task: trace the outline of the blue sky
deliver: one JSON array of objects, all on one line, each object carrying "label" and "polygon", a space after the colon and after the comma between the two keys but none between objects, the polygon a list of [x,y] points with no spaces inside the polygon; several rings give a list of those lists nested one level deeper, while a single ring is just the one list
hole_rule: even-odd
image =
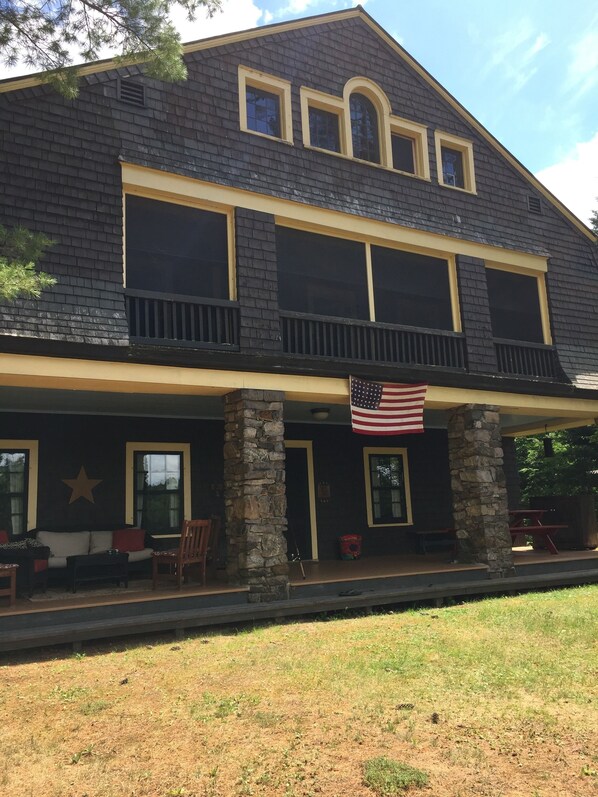
[{"label": "blue sky", "polygon": [[[598,6],[594,0],[489,0],[427,0],[417,3],[394,0],[362,0],[363,7],[395,38],[494,135],[553,191],[569,208],[585,221],[598,203]],[[353,4],[350,0],[223,0],[223,12],[207,22],[202,16],[190,24],[182,13],[172,15],[185,41],[346,8]]]}]

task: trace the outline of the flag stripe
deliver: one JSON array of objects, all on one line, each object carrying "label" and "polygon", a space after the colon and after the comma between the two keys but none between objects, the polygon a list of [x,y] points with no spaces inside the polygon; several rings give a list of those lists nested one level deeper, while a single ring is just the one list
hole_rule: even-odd
[{"label": "flag stripe", "polygon": [[350,388],[351,418],[353,431],[361,434],[384,435],[393,435],[423,432],[423,410],[427,385],[422,384],[412,385],[405,385],[368,382],[350,376]]}]

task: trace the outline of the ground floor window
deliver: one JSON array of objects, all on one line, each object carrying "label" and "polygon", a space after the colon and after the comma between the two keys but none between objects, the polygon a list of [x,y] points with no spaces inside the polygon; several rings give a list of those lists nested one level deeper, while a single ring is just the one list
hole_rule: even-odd
[{"label": "ground floor window", "polygon": [[406,448],[364,448],[364,460],[368,522],[369,527],[378,526],[408,525],[412,523],[407,456]]},{"label": "ground floor window", "polygon": [[37,480],[37,456],[38,446],[37,441],[9,440],[0,440],[0,529],[8,531],[10,538],[19,535],[36,526]]},{"label": "ground floor window", "polygon": [[183,520],[191,518],[190,473],[190,461],[189,444],[149,443],[127,443],[127,522],[154,533],[171,533],[180,531]]}]

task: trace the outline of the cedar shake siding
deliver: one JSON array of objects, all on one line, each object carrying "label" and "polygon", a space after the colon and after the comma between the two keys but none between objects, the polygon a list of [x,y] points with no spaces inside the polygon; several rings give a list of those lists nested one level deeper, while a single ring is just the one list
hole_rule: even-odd
[{"label": "cedar shake siding", "polygon": [[[598,266],[595,246],[557,209],[538,194],[534,187],[360,17],[350,17],[201,50],[187,55],[188,81],[168,85],[144,77],[140,66],[100,72],[82,79],[80,97],[69,103],[44,86],[0,94],[3,169],[0,184],[0,213],[4,225],[21,224],[48,234],[57,241],[41,265],[59,280],[38,302],[20,302],[0,307],[2,335],[122,348],[130,344],[123,295],[121,161],[213,183],[445,236],[549,257],[547,281],[553,339],[564,371],[559,380],[583,388],[598,389]],[[341,97],[346,81],[360,74],[376,82],[388,97],[394,115],[427,126],[431,176],[429,181],[305,148],[302,140],[300,86]],[[236,211],[237,265],[241,355],[262,357],[266,369],[284,361],[281,355],[272,219],[240,208]],[[240,64],[291,82],[294,145],[241,131],[239,121],[238,69]],[[483,294],[482,262],[459,257],[461,307],[471,374],[496,373],[488,330],[487,299]],[[434,141],[435,129],[473,142],[477,195],[439,186]],[[117,100],[119,74],[144,83],[147,104],[142,109]],[[186,352],[188,364],[214,362],[208,354]],[[542,214],[530,214],[526,200],[530,194],[540,199]]]}]

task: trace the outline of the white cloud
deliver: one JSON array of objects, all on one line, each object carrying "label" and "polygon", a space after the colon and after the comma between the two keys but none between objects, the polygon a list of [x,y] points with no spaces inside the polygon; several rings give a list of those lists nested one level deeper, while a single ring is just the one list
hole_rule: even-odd
[{"label": "white cloud", "polygon": [[[194,21],[190,22],[187,18],[186,12],[179,6],[172,11],[171,17],[181,36],[183,42],[188,42],[203,38],[256,27],[261,22],[266,23],[272,20],[272,14],[261,9],[258,4],[259,0],[227,0],[223,4],[223,10],[207,20],[200,8]],[[0,64],[0,79],[20,76],[36,70],[21,63],[11,69]],[[79,63],[81,59],[77,51],[72,49],[73,63]],[[111,57],[111,52],[107,51],[100,54],[101,59]]]},{"label": "white cloud", "polygon": [[573,56],[567,71],[567,86],[575,90],[576,98],[598,85],[598,31],[594,30],[587,33],[571,47]]},{"label": "white cloud", "polygon": [[[493,70],[497,69],[501,70],[513,93],[519,92],[538,70],[532,63],[538,55],[550,42],[548,35],[543,32],[536,33],[532,22],[527,18],[521,18],[516,26],[499,34],[488,44],[488,51],[490,55],[482,74],[487,75]],[[477,31],[473,28],[469,30],[470,36],[477,36]]]},{"label": "white cloud", "polygon": [[580,143],[559,162],[537,172],[535,176],[573,212],[584,222],[588,223],[593,210],[598,209],[598,131],[590,141]]}]

